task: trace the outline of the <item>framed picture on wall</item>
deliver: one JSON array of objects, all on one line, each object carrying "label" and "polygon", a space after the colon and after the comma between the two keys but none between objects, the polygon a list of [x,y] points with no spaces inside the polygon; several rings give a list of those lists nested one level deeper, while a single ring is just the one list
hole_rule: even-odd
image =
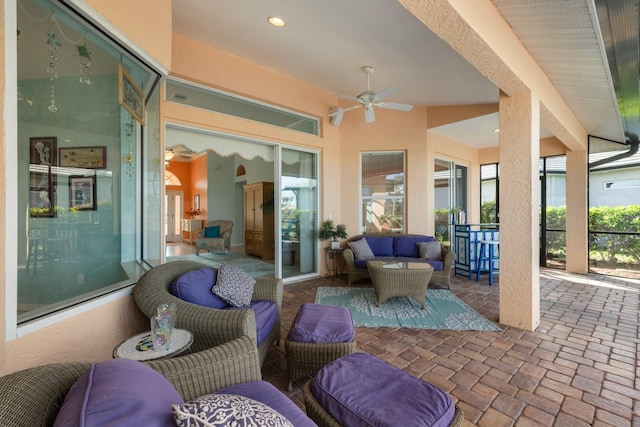
[{"label": "framed picture on wall", "polygon": [[64,167],[71,167],[93,169],[106,169],[106,146],[95,146],[93,147],[64,147],[59,149],[59,166]]},{"label": "framed picture on wall", "polygon": [[30,140],[30,164],[33,164],[49,166],[56,166],[57,144],[57,137],[32,137]]},{"label": "framed picture on wall", "polygon": [[96,176],[69,176],[69,183],[70,191],[69,195],[70,207],[79,210],[97,210],[96,193]]},{"label": "framed picture on wall", "polygon": [[200,210],[200,196],[199,194],[195,194],[194,197],[194,209],[196,210]]},{"label": "framed picture on wall", "polygon": [[130,113],[133,118],[143,125],[145,121],[144,117],[145,107],[144,94],[120,63],[118,67],[119,75],[118,96],[119,104]]},{"label": "framed picture on wall", "polygon": [[55,177],[52,173],[51,166],[39,165],[30,165],[29,180],[29,217],[56,217],[55,204]]}]

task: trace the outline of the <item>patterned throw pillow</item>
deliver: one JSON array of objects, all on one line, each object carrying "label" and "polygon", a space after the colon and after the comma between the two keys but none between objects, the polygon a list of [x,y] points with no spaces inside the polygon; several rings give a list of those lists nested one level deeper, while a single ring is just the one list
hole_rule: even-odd
[{"label": "patterned throw pillow", "polygon": [[372,251],[367,242],[366,239],[363,238],[358,240],[347,242],[348,245],[354,253],[356,259],[367,259],[374,258],[375,256]]},{"label": "patterned throw pillow", "polygon": [[431,241],[429,242],[418,242],[417,244],[419,251],[419,257],[428,260],[441,260],[441,243],[438,241]]},{"label": "patterned throw pillow", "polygon": [[293,427],[291,423],[281,414],[263,403],[243,396],[227,394],[211,394],[180,405],[173,404],[172,409],[177,427],[185,427],[200,426],[204,427],[217,426],[251,427],[256,426]]},{"label": "patterned throw pillow", "polygon": [[222,262],[218,269],[216,282],[211,291],[233,306],[242,307],[246,307],[250,304],[253,293],[255,283],[254,279],[243,271],[231,265]]}]

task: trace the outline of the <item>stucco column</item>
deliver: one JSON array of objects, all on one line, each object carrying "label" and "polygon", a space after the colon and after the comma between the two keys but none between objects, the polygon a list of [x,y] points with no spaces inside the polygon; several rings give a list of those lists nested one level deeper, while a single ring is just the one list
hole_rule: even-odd
[{"label": "stucco column", "polygon": [[539,147],[540,107],[539,98],[530,92],[522,92],[509,97],[501,91],[500,98],[500,132],[499,136],[500,152],[500,288],[500,323],[528,330],[534,330],[540,323],[539,260]]},{"label": "stucco column", "polygon": [[568,151],[566,157],[566,271],[575,273],[584,274],[588,272],[588,153],[586,149],[579,151]]}]

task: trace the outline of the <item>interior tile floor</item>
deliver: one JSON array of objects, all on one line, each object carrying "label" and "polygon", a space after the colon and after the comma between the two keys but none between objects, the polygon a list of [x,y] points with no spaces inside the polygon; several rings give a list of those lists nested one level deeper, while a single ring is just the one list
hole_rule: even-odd
[{"label": "interior tile floor", "polygon": [[[465,412],[465,425],[490,426],[629,426],[640,427],[640,364],[638,357],[640,350],[640,281],[596,275],[575,275],[556,270],[544,269],[540,272],[541,324],[534,332],[503,326],[503,332],[445,331],[413,329],[357,328],[356,335],[358,349],[376,356],[447,391]],[[457,276],[452,279],[451,291],[490,320],[499,322],[499,278],[492,287],[484,277],[479,283]],[[282,321],[284,338],[300,304],[314,301],[316,287],[321,286],[347,286],[345,275],[334,280],[323,278],[285,285]],[[303,408],[303,400],[300,386],[305,380],[298,381],[291,392],[287,392],[286,360],[282,341],[279,347],[273,346],[263,368],[263,378],[275,385]],[[356,282],[356,286],[371,286],[366,281]]]}]

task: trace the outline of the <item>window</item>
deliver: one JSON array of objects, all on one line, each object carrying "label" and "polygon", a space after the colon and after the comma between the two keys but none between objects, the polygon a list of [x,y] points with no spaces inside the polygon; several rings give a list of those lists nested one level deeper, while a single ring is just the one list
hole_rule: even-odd
[{"label": "window", "polygon": [[383,232],[394,233],[405,233],[405,157],[403,152],[375,152],[373,153],[361,153],[361,198],[362,216],[361,229],[363,233]]},{"label": "window", "polygon": [[[17,222],[19,239],[16,243],[17,257],[17,322],[23,323],[129,285],[135,281],[142,247],[146,246],[151,256],[161,245],[141,244],[140,236],[160,236],[160,211],[153,208],[160,205],[150,198],[140,199],[142,181],[156,188],[144,192],[158,197],[161,166],[156,156],[142,156],[142,148],[159,151],[158,125],[159,116],[157,83],[159,76],[98,31],[55,3],[20,0],[17,10],[18,46],[17,59],[18,94],[17,117],[18,173],[16,183],[18,191]],[[140,221],[143,204],[147,210],[144,220]]]}]

